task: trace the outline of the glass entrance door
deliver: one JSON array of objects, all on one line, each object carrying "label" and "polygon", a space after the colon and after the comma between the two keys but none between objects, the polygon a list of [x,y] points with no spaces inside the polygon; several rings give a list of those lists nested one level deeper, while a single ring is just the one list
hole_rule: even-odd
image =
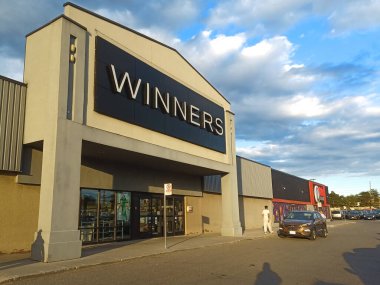
[{"label": "glass entrance door", "polygon": [[163,218],[163,199],[160,197],[152,197],[152,212],[151,210],[152,218],[152,235],[157,236],[162,236],[163,234],[163,225],[164,227]]},{"label": "glass entrance door", "polygon": [[[135,194],[139,197],[133,200],[139,204],[134,208],[139,210],[135,217],[135,222],[138,226],[136,228],[136,238],[146,238],[156,236],[164,236],[164,206],[163,195],[149,194]],[[166,196],[167,212],[166,211],[167,218],[167,235],[179,235],[184,234],[184,202],[183,197],[171,196]]]},{"label": "glass entrance door", "polygon": [[139,200],[139,236],[142,237],[150,235],[151,231],[151,201],[150,197],[140,197]]},{"label": "glass entrance door", "polygon": [[182,198],[174,198],[174,227],[173,225],[174,230],[174,234],[179,235],[181,235],[185,233],[184,224],[184,199]]},{"label": "glass entrance door", "polygon": [[170,196],[166,198],[167,200],[167,234],[170,235],[180,235],[184,234],[184,201],[182,197],[181,197]]}]

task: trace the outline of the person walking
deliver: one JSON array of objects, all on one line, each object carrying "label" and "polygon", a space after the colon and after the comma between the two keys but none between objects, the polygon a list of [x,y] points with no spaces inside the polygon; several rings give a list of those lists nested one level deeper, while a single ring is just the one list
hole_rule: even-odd
[{"label": "person walking", "polygon": [[267,206],[266,205],[262,212],[263,219],[263,223],[264,233],[267,234],[268,232],[273,233],[271,225],[270,212]]}]

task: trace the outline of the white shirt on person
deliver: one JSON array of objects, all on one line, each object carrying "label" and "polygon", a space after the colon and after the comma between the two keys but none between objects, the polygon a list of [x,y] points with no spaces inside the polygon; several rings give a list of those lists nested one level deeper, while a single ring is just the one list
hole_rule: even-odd
[{"label": "white shirt on person", "polygon": [[269,220],[270,216],[270,212],[269,209],[264,209],[262,212],[262,213],[264,220]]}]

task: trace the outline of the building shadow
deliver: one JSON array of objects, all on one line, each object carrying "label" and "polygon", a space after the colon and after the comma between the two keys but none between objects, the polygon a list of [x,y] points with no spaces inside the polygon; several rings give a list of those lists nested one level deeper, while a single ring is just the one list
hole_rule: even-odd
[{"label": "building shadow", "polygon": [[316,285],[344,285],[346,284],[339,283],[335,283],[327,282],[319,280],[313,284]]},{"label": "building shadow", "polygon": [[[32,263],[38,263],[38,261],[32,261],[30,257],[30,253],[25,253],[23,254],[11,254],[9,255],[11,260],[3,261],[0,261],[0,268],[0,272],[4,270],[10,269],[12,268],[19,267],[31,264]],[[2,259],[2,256],[0,254],[0,260]]]},{"label": "building shadow", "polygon": [[105,243],[99,243],[89,244],[82,246],[82,251],[81,258],[89,256],[103,253],[112,250],[123,247],[129,246],[146,241],[148,240],[146,239],[136,239],[138,240],[120,241]]},{"label": "building shadow", "polygon": [[172,248],[180,244],[181,244],[185,243],[193,239],[197,238],[204,235],[202,234],[195,234],[197,235],[190,236],[186,236],[186,238],[184,238],[184,239],[177,242],[172,243],[169,247],[168,245],[167,248]]},{"label": "building shadow", "polygon": [[243,233],[245,233],[244,232],[246,228],[246,223],[245,210],[243,192],[243,185],[242,176],[243,178],[242,171],[241,158],[237,156],[236,161],[237,177],[238,191],[239,215],[240,221]]},{"label": "building shadow", "polygon": [[351,252],[347,252],[342,255],[350,267],[345,269],[347,271],[359,277],[363,284],[370,285],[375,285],[379,284],[380,276],[380,245],[378,245],[374,248],[356,248]]},{"label": "building shadow", "polygon": [[204,233],[208,230],[206,228],[205,230],[205,225],[210,225],[210,218],[206,216],[202,216],[201,218],[202,226],[202,233]]},{"label": "building shadow", "polygon": [[281,278],[277,273],[272,270],[269,263],[267,262],[266,261],[263,265],[263,267],[262,271],[258,274],[255,282],[254,285],[278,285],[282,283],[282,279]]}]

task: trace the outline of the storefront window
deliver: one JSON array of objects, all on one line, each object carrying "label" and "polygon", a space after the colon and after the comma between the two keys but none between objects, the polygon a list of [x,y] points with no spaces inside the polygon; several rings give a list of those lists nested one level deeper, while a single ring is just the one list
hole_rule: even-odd
[{"label": "storefront window", "polygon": [[79,227],[81,235],[81,240],[84,242],[97,242],[130,239],[131,235],[130,231],[131,225],[131,192],[119,192],[108,190],[104,190],[82,189],[80,196],[80,210]]},{"label": "storefront window", "polygon": [[[140,193],[123,192],[110,190],[81,189],[80,194],[80,204],[79,227],[81,239],[84,243],[103,242],[119,240],[127,240],[133,238],[145,238],[164,235],[164,202],[163,195]],[[184,234],[184,202],[183,197],[170,196],[166,198],[167,232],[170,235]]]},{"label": "storefront window", "polygon": [[127,192],[120,192],[122,193],[117,193],[117,222],[116,220],[117,225],[116,238],[122,240],[126,238],[130,238],[130,231],[131,219],[130,221],[131,213],[131,193]]},{"label": "storefront window", "polygon": [[114,239],[115,223],[115,192],[111,191],[101,190],[99,200],[100,200],[99,207],[99,241],[105,241]]},{"label": "storefront window", "polygon": [[97,237],[96,236],[97,221],[98,203],[98,191],[88,190],[82,190],[80,200],[80,220],[79,225],[81,233],[81,240],[85,242],[89,242],[96,241]]}]

